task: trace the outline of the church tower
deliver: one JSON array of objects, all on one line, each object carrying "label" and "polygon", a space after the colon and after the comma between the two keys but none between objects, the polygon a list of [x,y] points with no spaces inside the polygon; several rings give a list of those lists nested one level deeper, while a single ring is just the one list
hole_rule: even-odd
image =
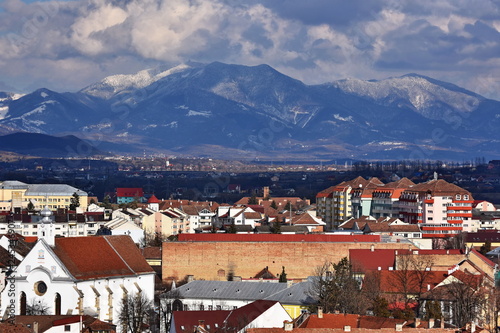
[{"label": "church tower", "polygon": [[54,247],[55,243],[54,226],[51,216],[52,216],[52,211],[46,206],[40,213],[43,218],[40,221],[38,228],[38,239],[44,239],[47,244]]}]

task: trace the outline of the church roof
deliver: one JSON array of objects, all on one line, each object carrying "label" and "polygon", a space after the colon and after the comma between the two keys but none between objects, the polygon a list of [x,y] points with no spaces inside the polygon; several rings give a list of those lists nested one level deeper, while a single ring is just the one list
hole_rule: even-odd
[{"label": "church roof", "polygon": [[54,252],[69,271],[77,280],[85,280],[109,277],[124,276],[133,276],[150,273],[155,273],[130,237],[122,235],[117,235],[113,236],[97,236],[57,238],[55,240]]}]

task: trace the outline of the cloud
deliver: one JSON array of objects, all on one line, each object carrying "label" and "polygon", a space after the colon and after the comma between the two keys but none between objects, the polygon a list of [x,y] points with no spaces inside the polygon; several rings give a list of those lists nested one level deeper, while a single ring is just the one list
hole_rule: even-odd
[{"label": "cloud", "polygon": [[487,75],[500,76],[499,57],[500,6],[493,1],[437,0],[408,1],[381,0],[377,1],[310,0],[253,0],[241,1],[219,0],[99,0],[24,2],[20,0],[6,0],[0,4],[0,72],[4,75],[1,79],[10,85],[24,88],[42,85],[52,89],[77,90],[110,74],[128,73],[159,64],[175,65],[190,60],[204,62],[216,61],[252,65],[266,63],[285,73],[308,83],[320,83],[347,77],[378,78],[415,72],[460,84],[473,90],[477,82],[486,82],[494,86],[493,90],[484,89],[489,96],[499,98],[500,83]]}]

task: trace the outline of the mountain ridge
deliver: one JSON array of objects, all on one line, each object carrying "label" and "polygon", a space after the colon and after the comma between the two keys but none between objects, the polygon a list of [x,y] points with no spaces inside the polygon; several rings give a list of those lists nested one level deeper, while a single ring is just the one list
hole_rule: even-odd
[{"label": "mountain ridge", "polygon": [[227,158],[284,158],[331,159],[344,157],[366,159],[404,159],[416,155],[415,151],[425,151],[424,157],[431,159],[461,159],[470,154],[479,154],[494,158],[500,156],[495,146],[500,139],[497,129],[500,125],[500,102],[488,99],[458,86],[413,73],[394,78],[367,81],[355,79],[339,80],[317,85],[309,85],[280,73],[268,65],[246,66],[216,62],[208,64],[189,63],[170,68],[160,67],[126,75],[113,75],[73,93],[59,93],[41,89],[14,100],[3,100],[3,118],[0,108],[0,128],[15,131],[36,132],[52,135],[71,134],[82,137],[98,137],[102,140],[123,145],[130,144],[132,148],[185,152],[199,151],[196,147],[206,145],[220,148],[215,154],[221,158],[225,150],[229,151]]}]

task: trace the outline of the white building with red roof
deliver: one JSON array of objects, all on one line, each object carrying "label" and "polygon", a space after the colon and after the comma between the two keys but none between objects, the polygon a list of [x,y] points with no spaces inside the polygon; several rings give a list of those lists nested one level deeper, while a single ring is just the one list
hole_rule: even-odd
[{"label": "white building with red roof", "polygon": [[89,237],[55,238],[55,246],[49,246],[45,239],[40,239],[19,265],[14,273],[13,281],[9,280],[16,287],[4,289],[1,295],[1,313],[5,313],[7,305],[13,304],[15,315],[25,315],[30,307],[36,306],[44,308],[47,314],[60,315],[60,314],[91,315],[103,321],[117,324],[121,300],[124,296],[141,293],[152,301],[154,293],[154,281],[155,273],[133,241],[129,236],[93,236]]}]

